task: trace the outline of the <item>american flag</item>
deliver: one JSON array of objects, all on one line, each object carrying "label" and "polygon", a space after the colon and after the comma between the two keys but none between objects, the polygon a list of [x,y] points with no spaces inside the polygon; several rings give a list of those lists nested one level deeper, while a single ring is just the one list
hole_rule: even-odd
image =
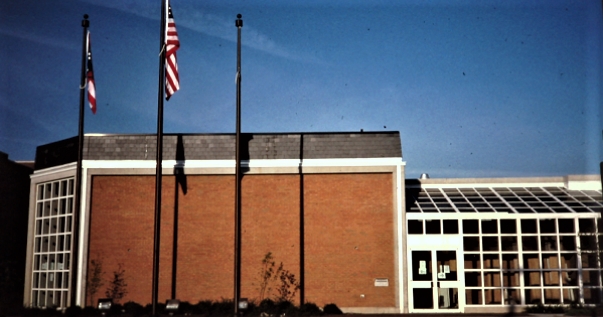
[{"label": "american flag", "polygon": [[179,49],[180,45],[171,7],[168,0],[167,3],[168,11],[168,15],[166,23],[166,28],[165,47],[166,51],[165,55],[166,59],[166,67],[165,71],[166,81],[166,100],[168,100],[174,93],[180,89],[178,69],[176,55],[176,51]]},{"label": "american flag", "polygon": [[87,34],[87,72],[86,72],[88,92],[88,97],[89,105],[94,115],[96,112],[96,98],[95,85],[93,69],[92,62],[92,58],[90,38],[90,31]]}]

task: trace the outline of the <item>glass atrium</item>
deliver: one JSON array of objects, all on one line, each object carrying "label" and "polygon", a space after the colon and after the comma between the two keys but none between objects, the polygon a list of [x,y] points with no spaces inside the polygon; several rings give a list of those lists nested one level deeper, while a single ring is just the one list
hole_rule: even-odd
[{"label": "glass atrium", "polygon": [[569,190],[563,187],[418,187],[406,187],[407,252],[409,267],[409,304],[411,311],[434,310],[466,311],[473,307],[519,305],[548,304],[596,304],[602,301],[600,249],[601,238],[601,190]]}]

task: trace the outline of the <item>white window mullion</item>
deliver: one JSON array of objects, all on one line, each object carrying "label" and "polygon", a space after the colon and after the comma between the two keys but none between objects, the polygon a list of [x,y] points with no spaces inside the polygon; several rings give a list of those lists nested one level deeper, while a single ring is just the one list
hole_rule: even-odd
[{"label": "white window mullion", "polygon": [[73,186],[73,181],[69,179],[61,179],[37,185],[34,224],[34,247],[32,260],[31,305],[35,307],[54,307],[65,308],[67,301],[65,296],[69,289],[69,284],[64,283],[65,268],[58,263],[63,263],[71,256],[71,250],[66,250],[66,244],[72,237],[69,221],[72,221],[72,215],[62,206],[69,203],[71,189],[64,186]]}]

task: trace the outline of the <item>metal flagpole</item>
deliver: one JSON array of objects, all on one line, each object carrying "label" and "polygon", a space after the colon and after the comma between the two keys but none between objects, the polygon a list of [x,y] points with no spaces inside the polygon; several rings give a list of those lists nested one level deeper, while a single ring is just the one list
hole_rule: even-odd
[{"label": "metal flagpole", "polygon": [[70,306],[77,306],[77,289],[79,254],[78,250],[79,246],[79,226],[80,206],[82,186],[82,163],[83,155],[84,133],[84,112],[86,76],[88,46],[87,43],[87,34],[89,25],[88,16],[86,13],[81,23],[83,28],[83,38],[82,61],[80,87],[80,106],[79,113],[78,136],[78,152],[76,170],[76,176],[73,218],[73,231],[72,235],[73,239],[71,277],[71,287]]},{"label": "metal flagpole", "polygon": [[240,245],[241,243],[241,209],[241,177],[240,172],[241,168],[240,153],[240,139],[241,117],[241,29],[243,25],[242,15],[238,14],[234,25],[238,28],[237,49],[237,53],[236,96],[236,146],[235,154],[236,158],[235,177],[235,231],[234,266],[234,315],[237,316],[239,312],[240,287],[241,255]]},{"label": "metal flagpole", "polygon": [[166,0],[161,0],[162,4],[161,14],[160,57],[159,68],[158,101],[157,137],[156,168],[155,204],[154,231],[153,267],[152,286],[152,316],[157,316],[158,287],[160,248],[161,192],[162,194],[162,162],[163,116],[163,97],[165,78],[164,74],[165,70],[165,51],[164,47],[165,43],[166,11]]}]

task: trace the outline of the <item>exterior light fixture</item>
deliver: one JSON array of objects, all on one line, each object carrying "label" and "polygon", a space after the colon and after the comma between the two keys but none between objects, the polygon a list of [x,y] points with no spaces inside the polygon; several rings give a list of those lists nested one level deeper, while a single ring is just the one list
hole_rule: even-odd
[{"label": "exterior light fixture", "polygon": [[247,310],[249,305],[248,299],[246,298],[240,298],[238,302],[238,306],[239,310]]},{"label": "exterior light fixture", "polygon": [[165,311],[172,315],[177,312],[178,312],[180,303],[180,301],[176,299],[169,299],[171,300],[167,300],[166,303]]},{"label": "exterior light fixture", "polygon": [[112,299],[110,298],[101,298],[103,299],[99,299],[98,302],[97,309],[102,312],[103,317],[111,308],[112,306]]}]

